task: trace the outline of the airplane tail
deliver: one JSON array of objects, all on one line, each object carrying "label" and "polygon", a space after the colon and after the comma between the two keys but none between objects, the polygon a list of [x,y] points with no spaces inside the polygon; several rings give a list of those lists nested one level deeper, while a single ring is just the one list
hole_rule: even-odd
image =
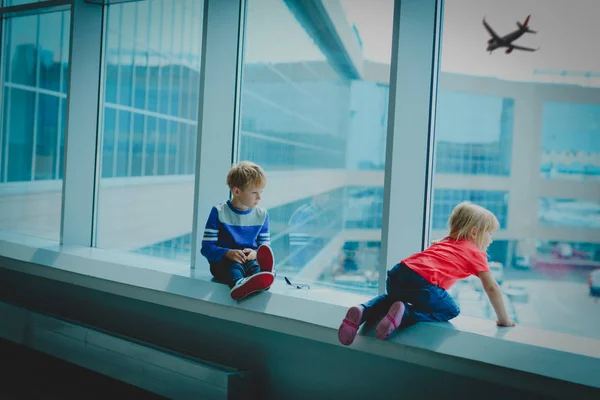
[{"label": "airplane tail", "polygon": [[526,33],[530,33],[534,34],[538,32],[529,28],[528,25],[531,15],[529,15],[525,20],[523,24],[522,24],[519,22],[517,22],[517,27],[518,25],[519,29],[524,29]]}]

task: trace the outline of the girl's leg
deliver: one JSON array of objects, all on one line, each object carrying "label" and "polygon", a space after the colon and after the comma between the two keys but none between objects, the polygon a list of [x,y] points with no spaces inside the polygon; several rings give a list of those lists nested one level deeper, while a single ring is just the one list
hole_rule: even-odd
[{"label": "girl's leg", "polygon": [[359,328],[363,321],[363,310],[361,305],[351,307],[347,312],[345,317],[340,325],[338,329],[338,338],[341,343],[345,345],[350,345],[354,340],[357,334]]},{"label": "girl's leg", "polygon": [[383,294],[378,296],[377,296],[366,302],[361,305],[363,309],[363,318],[361,322],[364,321],[370,323],[378,321],[384,316],[390,307],[394,300],[387,294]]},{"label": "girl's leg", "polygon": [[379,295],[363,304],[351,307],[347,312],[338,330],[338,337],[341,343],[345,345],[349,345],[353,342],[362,323],[366,321],[371,322],[381,317],[385,314],[391,303],[391,300],[387,294]]},{"label": "girl's leg", "polygon": [[432,285],[428,285],[421,290],[421,294],[417,300],[407,307],[404,320],[407,324],[419,322],[444,322],[452,319],[459,315],[460,311],[458,306],[445,289]]},{"label": "girl's leg", "polygon": [[424,286],[431,285],[422,277],[403,264],[399,264],[388,272],[387,289],[392,302],[385,315],[376,328],[376,337],[380,339],[385,339],[395,330],[401,325],[407,325],[413,323],[410,319],[410,311],[413,307],[413,304],[424,304],[423,291]]},{"label": "girl's leg", "polygon": [[398,301],[392,304],[384,319],[378,325],[376,331],[376,336],[380,339],[385,339],[392,332],[400,326],[406,326],[414,324],[418,322],[442,322],[447,321],[459,315],[460,311],[458,307],[450,295],[443,289],[427,283],[419,289],[407,290],[405,294],[407,298],[407,302]]},{"label": "girl's leg", "polygon": [[392,332],[398,328],[402,321],[406,310],[406,306],[404,302],[400,301],[395,301],[390,307],[387,313],[377,326],[376,331],[376,337],[382,340],[386,339]]}]

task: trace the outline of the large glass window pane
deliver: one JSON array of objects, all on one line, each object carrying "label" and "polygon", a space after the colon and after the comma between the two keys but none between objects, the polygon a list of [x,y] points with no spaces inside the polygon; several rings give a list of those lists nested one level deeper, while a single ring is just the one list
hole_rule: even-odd
[{"label": "large glass window pane", "polygon": [[[345,0],[328,10],[332,15],[315,15],[313,19],[305,17],[311,12],[304,3],[279,0],[248,0],[241,110],[241,127],[238,139],[238,160],[251,160],[265,168],[269,177],[262,204],[269,210],[271,221],[271,242],[276,255],[278,274],[294,280],[317,282],[322,285],[368,293],[376,292],[381,234],[381,210],[389,86],[387,80],[390,62],[393,2],[373,2],[365,15],[363,1]],[[336,21],[334,29],[324,31],[325,21]]]},{"label": "large glass window pane", "polygon": [[0,131],[0,230],[56,240],[60,238],[60,226],[62,191],[62,174],[66,104],[66,90],[60,90],[67,78],[70,16],[69,11],[9,18],[3,21],[2,59],[4,63],[1,76],[2,108]]},{"label": "large glass window pane", "polygon": [[[194,0],[149,0],[108,5],[105,62],[105,96],[103,104],[102,158],[98,214],[97,246],[190,262],[189,238],[192,228],[192,220],[195,153],[195,142],[189,139],[196,136],[197,128],[201,42],[202,2]],[[182,136],[187,140],[185,149],[181,145]],[[188,106],[188,112],[182,112]]]},{"label": "large glass window pane", "polygon": [[[496,214],[501,225],[488,252],[488,259],[495,277],[500,283],[510,313],[519,324],[596,338],[600,337],[600,309],[600,303],[592,297],[590,273],[600,268],[600,102],[600,86],[597,57],[584,50],[593,47],[600,29],[592,17],[600,12],[600,5],[593,2],[556,1],[547,3],[529,17],[529,6],[517,0],[504,1],[501,6],[493,0],[445,1],[440,74],[436,109],[434,190],[430,216],[431,239],[439,239],[447,233],[447,217],[455,205],[466,200],[482,205]],[[476,277],[456,284],[452,292],[465,315],[492,319],[496,317]],[[519,37],[510,45],[494,39],[482,23],[483,16],[499,37],[517,31]],[[558,25],[569,31],[569,42],[553,39]],[[526,32],[527,28],[537,31],[536,35]]]}]

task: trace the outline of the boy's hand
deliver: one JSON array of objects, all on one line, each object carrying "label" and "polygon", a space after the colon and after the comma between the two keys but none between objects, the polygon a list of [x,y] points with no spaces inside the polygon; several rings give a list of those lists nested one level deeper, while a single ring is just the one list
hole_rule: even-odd
[{"label": "boy's hand", "polygon": [[247,248],[243,250],[243,251],[246,257],[246,260],[249,261],[256,260],[257,252],[249,248]]},{"label": "boy's hand", "polygon": [[506,327],[513,327],[516,325],[512,320],[502,321],[499,320],[495,323],[497,323],[497,326]]},{"label": "boy's hand", "polygon": [[246,258],[246,254],[241,250],[232,250],[234,249],[230,250],[225,254],[225,258],[226,258],[237,263],[243,264],[247,261]]}]

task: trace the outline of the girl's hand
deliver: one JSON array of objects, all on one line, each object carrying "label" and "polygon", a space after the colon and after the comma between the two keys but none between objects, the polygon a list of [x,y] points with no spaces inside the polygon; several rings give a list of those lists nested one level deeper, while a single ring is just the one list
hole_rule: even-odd
[{"label": "girl's hand", "polygon": [[506,327],[513,327],[516,325],[512,320],[502,321],[499,320],[495,323],[497,323],[497,326]]}]

